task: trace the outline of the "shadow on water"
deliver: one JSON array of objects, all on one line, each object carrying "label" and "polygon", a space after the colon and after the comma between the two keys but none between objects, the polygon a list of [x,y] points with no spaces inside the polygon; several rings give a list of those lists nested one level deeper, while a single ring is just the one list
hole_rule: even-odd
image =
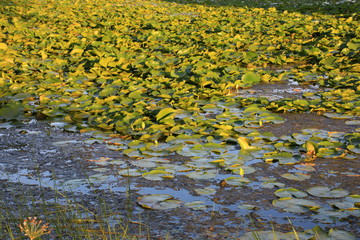
[{"label": "shadow on water", "polygon": [[175,2],[181,4],[195,4],[211,6],[227,6],[238,7],[261,8],[266,8],[275,7],[281,11],[296,11],[304,13],[317,13],[315,12],[326,14],[339,14],[350,15],[359,12],[360,8],[360,2],[355,0],[324,0],[310,1],[306,0],[294,1],[287,0],[283,1],[275,0],[270,1],[268,0],[255,0],[257,1],[249,0],[162,0],[168,2]]}]

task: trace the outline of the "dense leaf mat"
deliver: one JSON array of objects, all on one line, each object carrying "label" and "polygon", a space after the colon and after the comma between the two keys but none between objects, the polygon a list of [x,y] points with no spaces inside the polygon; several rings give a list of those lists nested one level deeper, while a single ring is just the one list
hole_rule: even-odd
[{"label": "dense leaf mat", "polygon": [[[330,16],[320,14],[306,15],[295,12],[280,12],[273,8],[266,10],[260,8],[210,7],[199,5],[183,5],[158,1],[17,1],[2,8],[1,21],[0,65],[1,69],[0,86],[1,105],[0,116],[8,120],[18,118],[22,112],[76,124],[78,128],[94,127],[107,130],[113,130],[122,135],[128,135],[132,138],[152,141],[182,134],[199,134],[218,137],[230,137],[238,134],[234,129],[243,119],[232,112],[231,108],[243,109],[249,106],[278,111],[321,111],[355,115],[360,115],[359,91],[360,29],[355,13],[353,17]],[[270,101],[266,99],[246,99],[233,96],[233,90],[262,82],[280,81],[292,78],[300,82],[336,88],[328,91],[310,94],[304,100],[292,100]],[[219,115],[204,114],[213,111],[223,113]],[[258,113],[251,111],[250,121]]]},{"label": "dense leaf mat", "polygon": [[[318,157],[349,160],[358,159],[360,152],[360,136],[358,129],[352,132],[332,132],[316,129],[300,129],[299,132],[279,137],[270,132],[265,133],[257,130],[265,125],[285,122],[276,112],[316,112],[329,118],[346,119],[348,125],[358,126],[360,113],[360,27],[357,14],[329,15],[318,13],[304,14],[296,11],[228,6],[212,6],[156,1],[119,1],[21,0],[1,5],[0,22],[0,127],[7,128],[26,117],[34,116],[38,119],[48,119],[53,126],[59,126],[68,131],[79,131],[92,137],[87,143],[105,140],[111,150],[118,150],[135,159],[130,165],[124,160],[111,160],[104,158],[94,161],[99,165],[116,164],[120,168],[118,174],[122,176],[138,176],[151,181],[176,178],[179,174],[195,180],[214,179],[224,170],[233,175],[222,179],[221,186],[241,187],[253,181],[245,176],[258,170],[251,163],[258,161],[283,164],[297,164],[304,161],[312,161]],[[279,198],[272,202],[275,207],[294,213],[317,212],[330,216],[335,212],[324,209],[316,202],[305,198],[309,195],[322,198],[346,198],[344,202],[334,203],[337,218],[360,215],[358,204],[359,195],[352,195],[348,190],[317,186],[301,191],[270,179],[260,184],[264,188],[282,188],[275,193]],[[258,84],[273,84],[290,80],[306,86],[317,86],[317,91],[305,92],[298,98],[282,98],[252,97],[240,96],[237,91]],[[178,207],[182,202],[169,195],[156,194],[140,197],[137,202],[145,208],[168,209]],[[312,166],[304,164],[299,172],[282,174],[282,178],[293,181],[305,181],[311,177]],[[191,159],[183,164],[174,163],[162,157],[175,152]],[[216,190],[210,187],[194,190],[199,194],[213,194]],[[204,209],[201,201],[184,204],[192,209]],[[107,180],[100,174],[90,179],[100,183]],[[82,181],[75,179],[64,184],[71,186]]]}]

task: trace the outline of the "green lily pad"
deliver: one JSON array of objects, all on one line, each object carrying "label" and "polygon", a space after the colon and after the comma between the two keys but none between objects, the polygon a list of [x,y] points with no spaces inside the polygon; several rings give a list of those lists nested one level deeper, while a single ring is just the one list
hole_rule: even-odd
[{"label": "green lily pad", "polygon": [[208,187],[200,189],[194,189],[196,193],[200,194],[201,195],[210,195],[215,193],[216,191],[215,189]]},{"label": "green lily pad", "polygon": [[331,229],[328,232],[318,226],[317,226],[312,229],[306,232],[308,232],[314,234],[315,237],[316,235],[316,239],[323,240],[335,240],[339,239],[346,240],[355,240],[356,238],[356,237],[349,233],[341,230]]},{"label": "green lily pad", "polygon": [[151,195],[147,195],[139,197],[138,196],[137,203],[144,208],[152,209],[157,210],[162,210],[171,209],[179,207],[182,203],[180,200],[175,200],[173,196],[166,194],[149,194]]},{"label": "green lily pad", "polygon": [[272,153],[268,153],[264,154],[263,158],[264,158],[266,162],[278,162],[281,164],[293,164],[298,162],[299,160],[300,162],[300,157],[298,156],[296,156],[289,152],[281,152],[279,153],[276,152]]},{"label": "green lily pad", "polygon": [[251,182],[252,181],[247,178],[243,177],[229,177],[225,179],[225,182],[230,185],[235,186],[243,186],[243,185]]},{"label": "green lily pad", "polygon": [[140,160],[132,161],[131,164],[138,167],[147,168],[152,168],[157,167],[158,164],[156,162],[146,159],[142,159]]},{"label": "green lily pad", "polygon": [[196,171],[188,173],[186,176],[193,179],[212,179],[216,177],[218,172],[217,170],[211,170],[205,171],[205,170],[203,171]]},{"label": "green lily pad", "polygon": [[320,208],[320,205],[313,201],[305,199],[301,199],[288,197],[284,197],[273,201],[273,205],[276,207],[283,209],[284,211],[298,213],[304,213],[309,211],[310,210],[316,210]]},{"label": "green lily pad", "polygon": [[172,173],[173,172],[169,172],[164,170],[162,170],[155,169],[148,172],[143,173],[142,176],[144,178],[148,180],[158,181],[160,180],[164,180],[166,178],[172,178],[174,177]]},{"label": "green lily pad", "polygon": [[205,210],[209,207],[203,203],[206,203],[202,201],[194,201],[192,202],[187,202],[183,205],[185,206],[192,209],[197,210]]},{"label": "green lily pad", "polygon": [[359,154],[360,154],[360,144],[358,145],[349,145],[348,144],[347,149],[354,153]]},{"label": "green lily pad", "polygon": [[271,189],[276,187],[278,188],[282,188],[286,185],[284,184],[279,182],[273,181],[269,181],[267,182],[263,182],[262,185],[263,188],[267,188]]},{"label": "green lily pad", "polygon": [[292,240],[305,239],[309,239],[311,235],[309,237],[307,234],[296,232],[295,234],[294,232],[284,233],[278,231],[272,230],[274,231],[262,231],[248,232],[239,239],[244,240],[257,240],[261,239],[272,240],[277,240],[281,239]]},{"label": "green lily pad", "polygon": [[324,116],[329,118],[336,119],[351,119],[354,117],[350,115],[346,115],[335,113],[325,113]]},{"label": "green lily pad", "polygon": [[122,176],[141,176],[142,174],[142,172],[140,170],[136,169],[121,169],[123,170],[118,170],[118,174]]},{"label": "green lily pad", "polygon": [[310,179],[311,175],[306,174],[302,173],[295,173],[293,174],[289,173],[285,173],[287,174],[282,174],[281,177],[285,178],[290,180],[301,181],[305,180]]},{"label": "green lily pad", "polygon": [[308,194],[304,192],[294,188],[289,188],[285,189],[280,189],[274,192],[275,195],[281,198],[286,197],[291,197],[302,198],[307,196]]},{"label": "green lily pad", "polygon": [[330,189],[329,187],[323,186],[317,186],[315,187],[309,188],[307,191],[309,194],[314,196],[326,198],[339,198],[344,197],[349,195],[349,193],[347,190],[341,189]]},{"label": "green lily pad", "polygon": [[360,120],[348,120],[350,121],[345,121],[345,124],[350,125],[360,125]]},{"label": "green lily pad", "polygon": [[305,165],[304,166],[302,165],[299,165],[295,166],[295,168],[302,171],[311,172],[316,171],[316,170],[313,166],[309,166]]}]

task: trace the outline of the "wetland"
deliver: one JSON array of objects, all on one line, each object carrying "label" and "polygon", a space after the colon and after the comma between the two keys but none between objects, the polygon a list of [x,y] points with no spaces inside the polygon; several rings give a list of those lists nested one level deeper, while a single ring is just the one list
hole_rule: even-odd
[{"label": "wetland", "polygon": [[359,69],[360,33],[358,12],[354,11],[332,12],[349,5],[358,9],[357,2],[333,2],[330,14],[323,14],[321,1],[310,12],[307,4],[297,10],[281,4],[274,6],[263,3],[222,4],[218,1],[192,3],[184,1],[84,1],[57,0],[31,1],[20,0],[0,4],[3,10],[0,14],[0,70],[0,180],[1,190],[0,235],[2,239],[19,239],[23,234],[17,225],[24,219],[35,216],[47,223],[52,230],[44,239],[273,239],[274,235],[287,239],[356,239],[359,235],[360,197],[358,180],[360,175],[360,78]]}]

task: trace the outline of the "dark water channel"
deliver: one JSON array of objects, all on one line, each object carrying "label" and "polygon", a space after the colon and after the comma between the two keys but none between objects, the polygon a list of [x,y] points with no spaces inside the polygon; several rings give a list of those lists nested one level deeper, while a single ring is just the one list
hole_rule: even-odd
[{"label": "dark water channel", "polygon": [[[342,215],[330,204],[347,200],[343,197],[331,199],[308,196],[307,199],[316,201],[320,206],[320,210],[303,213],[288,212],[274,206],[272,202],[278,198],[273,193],[280,188],[295,188],[304,191],[314,186],[327,186],[344,189],[351,195],[359,195],[360,158],[357,154],[350,158],[334,159],[318,158],[310,166],[305,164],[281,165],[274,163],[266,163],[259,159],[248,161],[245,165],[257,168],[255,172],[245,175],[251,179],[250,183],[240,187],[223,184],[223,180],[234,175],[228,171],[220,170],[214,179],[193,179],[186,176],[186,171],[178,173],[174,178],[160,181],[147,180],[141,177],[124,177],[119,174],[119,170],[134,164],[134,160],[125,156],[119,151],[109,150],[107,145],[101,141],[88,141],[88,136],[66,132],[47,123],[34,120],[30,120],[17,126],[12,126],[3,122],[0,129],[0,185],[2,189],[1,198],[3,202],[14,205],[19,204],[19,196],[33,201],[28,205],[35,204],[33,200],[42,200],[49,203],[55,202],[57,190],[86,205],[90,210],[97,211],[96,200],[100,195],[114,212],[129,222],[129,231],[138,232],[138,222],[144,225],[154,240],[166,236],[170,239],[240,239],[245,232],[275,229],[284,232],[291,231],[294,226],[298,232],[319,226],[325,229],[336,228],[350,232],[360,237],[359,210]],[[355,132],[359,130],[359,125],[346,124],[346,120],[328,118],[314,114],[281,114],[286,122],[275,125],[265,125],[259,132],[271,132],[278,137],[295,133],[300,133],[305,129],[315,129],[328,131]],[[140,207],[137,203],[137,198],[149,194],[169,194],[183,203],[179,207],[167,210],[150,210]],[[275,89],[283,89],[281,96],[288,94],[295,96],[289,90],[293,85],[273,85],[265,91],[261,86],[247,91],[253,94],[268,95]],[[191,161],[189,157],[173,154],[162,158],[164,163],[181,165]],[[298,173],[310,175],[309,179],[298,181],[281,177],[287,173]],[[196,189],[211,189],[207,194],[197,192]]]}]

